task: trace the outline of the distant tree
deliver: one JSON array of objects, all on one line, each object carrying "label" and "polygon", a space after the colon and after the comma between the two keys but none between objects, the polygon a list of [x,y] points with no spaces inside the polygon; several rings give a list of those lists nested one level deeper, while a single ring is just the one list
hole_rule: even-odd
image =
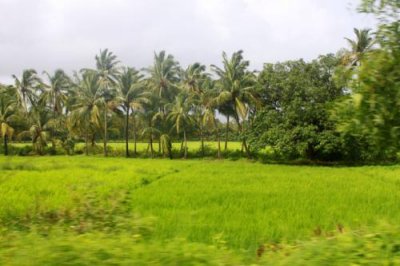
[{"label": "distant tree", "polygon": [[182,93],[175,97],[175,101],[172,106],[171,111],[168,116],[169,120],[173,121],[174,125],[173,125],[178,135],[183,131],[183,139],[184,147],[183,156],[186,160],[187,156],[187,149],[188,151],[187,142],[187,129],[190,125],[194,123],[194,120],[190,113],[191,107],[191,103],[187,93]]},{"label": "distant tree", "polygon": [[308,63],[302,60],[271,64],[265,64],[263,70],[259,76],[259,91],[262,101],[263,108],[257,113],[254,121],[248,132],[248,136],[253,147],[260,149],[271,146],[276,153],[287,159],[305,158],[323,160],[335,160],[340,159],[340,136],[336,132],[334,123],[329,118],[329,109],[332,102],[343,94],[342,88],[336,86],[333,77],[334,70],[339,61],[334,55],[326,55]]},{"label": "distant tree", "polygon": [[204,129],[202,119],[203,118],[209,96],[209,92],[212,88],[214,84],[209,77],[205,72],[206,67],[200,63],[196,63],[192,65],[189,65],[185,71],[182,71],[181,76],[182,88],[189,96],[192,103],[192,112],[199,130],[200,135],[201,147],[201,152],[204,157]]},{"label": "distant tree", "polygon": [[23,71],[21,79],[17,78],[14,74],[13,76],[15,83],[14,87],[16,91],[17,101],[18,99],[18,104],[22,107],[25,112],[28,112],[28,108],[35,105],[37,100],[37,96],[36,92],[41,84],[41,80],[37,75],[36,71],[32,69],[28,69]]},{"label": "distant tree", "polygon": [[90,135],[94,128],[100,128],[100,113],[105,101],[101,89],[99,85],[100,81],[99,75],[95,71],[89,70],[85,70],[82,75],[82,79],[75,85],[77,88],[75,103],[72,107],[72,111],[69,117],[68,123],[70,131],[84,136],[86,145],[85,146],[86,155],[88,155],[89,148],[88,145]]},{"label": "distant tree", "polygon": [[[121,106],[125,113],[125,139],[126,153],[126,157],[129,157],[129,125],[130,109],[134,113],[133,118],[135,120],[135,111],[143,109],[143,104],[149,101],[148,98],[149,94],[144,91],[144,83],[142,79],[144,77],[139,72],[132,68],[125,68],[121,74],[118,79],[119,94],[121,98]],[[135,147],[134,151],[136,156],[136,127],[134,122],[134,131]]]},{"label": "distant tree", "polygon": [[15,94],[12,88],[5,86],[0,84],[0,136],[3,140],[4,150],[4,155],[8,156],[8,143],[12,138],[14,134],[14,129],[11,125],[13,117],[18,113],[18,107],[16,99]]},{"label": "distant tree", "polygon": [[52,124],[50,132],[51,132],[52,144],[53,149],[55,150],[55,146],[56,132],[64,129],[65,125],[64,124],[65,120],[61,117],[63,113],[63,109],[67,100],[68,90],[71,85],[71,80],[63,70],[57,69],[52,76],[48,72],[44,72],[48,79],[48,84],[43,83],[43,91],[41,95],[40,94],[39,104],[43,106],[47,104],[47,105],[52,111]]},{"label": "distant tree", "polygon": [[104,99],[103,114],[104,112],[104,134],[103,138],[104,142],[104,156],[108,156],[107,147],[107,136],[108,128],[107,124],[108,116],[108,110],[114,108],[116,105],[115,101],[116,92],[114,89],[117,82],[119,71],[118,66],[119,62],[114,54],[106,49],[100,52],[100,54],[95,56],[96,63],[96,67],[99,77],[99,84],[101,88],[102,92],[102,96]]},{"label": "distant tree", "polygon": [[400,147],[400,99],[399,95],[400,87],[400,21],[395,19],[400,14],[392,11],[400,11],[400,5],[398,1],[371,1],[363,0],[361,6],[365,12],[371,12],[379,18],[379,24],[376,39],[377,48],[361,59],[361,66],[353,70],[348,86],[352,93],[338,103],[333,114],[343,138],[349,148],[348,152],[354,160],[380,161],[395,160]]},{"label": "distant tree", "polygon": [[374,43],[374,41],[370,34],[370,29],[356,29],[355,27],[354,32],[356,36],[356,39],[354,40],[347,38],[346,39],[348,42],[350,46],[350,50],[348,54],[346,54],[345,60],[345,64],[352,66],[354,66],[358,65],[365,53],[371,50]]},{"label": "distant tree", "polygon": [[[212,64],[212,68],[219,78],[217,82],[217,87],[220,89],[219,98],[220,111],[226,114],[227,120],[227,129],[229,126],[229,116],[232,114],[237,123],[240,133],[243,133],[245,120],[248,118],[249,105],[256,102],[256,92],[254,88],[255,81],[255,77],[252,73],[248,71],[249,61],[243,60],[243,51],[234,52],[231,58],[228,58],[225,52],[223,54],[223,69]],[[242,136],[242,144],[249,158],[250,157],[250,153],[245,137]]]}]

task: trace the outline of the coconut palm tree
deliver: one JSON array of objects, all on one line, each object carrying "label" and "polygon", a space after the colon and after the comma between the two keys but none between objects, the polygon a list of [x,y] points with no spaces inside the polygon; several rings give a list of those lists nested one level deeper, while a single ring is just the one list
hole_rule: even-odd
[{"label": "coconut palm tree", "polygon": [[53,149],[55,149],[55,141],[56,129],[61,130],[64,124],[64,119],[60,119],[63,112],[63,109],[67,100],[68,91],[71,86],[71,80],[63,70],[57,69],[52,76],[48,72],[44,72],[48,79],[48,84],[43,84],[43,91],[40,97],[39,104],[43,105],[47,104],[51,108],[52,112],[53,126],[51,129],[51,133],[52,143]]},{"label": "coconut palm tree", "polygon": [[14,133],[14,129],[11,126],[13,116],[15,116],[18,110],[18,107],[14,91],[12,88],[0,85],[0,137],[3,138],[4,150],[4,155],[8,155],[8,141],[11,140]]},{"label": "coconut palm tree", "polygon": [[[124,68],[122,73],[118,79],[118,84],[119,94],[121,102],[121,106],[125,114],[125,135],[126,157],[129,157],[129,125],[130,109],[134,115],[133,118],[135,121],[135,111],[143,109],[143,104],[149,101],[148,98],[148,92],[144,92],[144,84],[142,80],[143,76],[138,71],[133,68]],[[135,146],[134,151],[136,156],[136,124],[134,120],[134,132]]]},{"label": "coconut palm tree", "polygon": [[108,128],[107,124],[108,114],[108,110],[116,104],[112,102],[115,100],[116,92],[112,90],[114,89],[118,79],[119,71],[118,66],[119,62],[114,54],[106,49],[100,52],[100,54],[95,56],[96,63],[96,67],[99,77],[99,84],[101,88],[103,93],[104,103],[104,138],[103,136],[104,144],[104,156],[108,156],[107,147],[107,136]]},{"label": "coconut palm tree", "polygon": [[[175,97],[179,92],[178,86],[180,69],[179,65],[172,55],[168,54],[164,51],[154,54],[154,61],[153,65],[145,70],[149,75],[147,82],[147,86],[154,94],[156,98],[154,101],[157,102],[158,107],[158,111],[153,118],[153,123],[157,125],[159,133],[166,133],[168,130],[167,119],[170,103],[173,102]],[[159,152],[161,152],[161,139],[159,139]]]},{"label": "coconut palm tree", "polygon": [[37,72],[33,69],[28,69],[23,71],[22,76],[20,79],[15,76],[17,75],[12,75],[15,83],[14,87],[16,91],[17,101],[18,99],[18,104],[22,107],[25,112],[28,112],[28,107],[35,105],[38,97],[37,93],[36,93],[41,83],[41,79],[37,76]]},{"label": "coconut palm tree", "polygon": [[29,111],[28,115],[31,126],[29,130],[21,132],[19,135],[20,138],[27,136],[30,136],[32,140],[32,146],[34,151],[39,155],[43,155],[44,149],[47,145],[48,136],[49,134],[48,130],[51,126],[52,117],[49,106],[42,105],[38,104],[33,106]]},{"label": "coconut palm tree", "polygon": [[192,104],[187,93],[182,93],[175,97],[175,101],[172,105],[171,111],[168,116],[168,119],[173,122],[173,127],[175,128],[178,135],[183,131],[184,154],[184,158],[187,159],[187,128],[195,122],[190,112],[192,108]]},{"label": "coconut palm tree", "polygon": [[359,64],[360,61],[365,53],[371,50],[374,43],[374,41],[372,37],[371,36],[370,29],[360,29],[354,28],[354,32],[356,36],[356,39],[354,40],[348,38],[344,38],[348,41],[350,47],[350,51],[349,52],[345,58],[345,60],[347,64],[353,67]]},{"label": "coconut palm tree", "polygon": [[100,77],[95,71],[89,70],[85,70],[82,75],[82,79],[78,80],[78,83],[75,84],[77,93],[75,101],[70,115],[68,121],[68,126],[70,131],[76,134],[84,135],[86,146],[86,155],[88,155],[89,146],[88,145],[90,132],[96,128],[100,128],[100,111],[103,106],[105,101],[103,96],[103,92],[99,85],[100,83]]},{"label": "coconut palm tree", "polygon": [[204,114],[205,108],[205,104],[207,100],[207,93],[212,83],[209,75],[205,73],[206,66],[197,63],[188,66],[186,70],[181,72],[181,89],[188,93],[193,103],[193,114],[196,119],[199,130],[201,142],[201,152],[204,157],[204,136],[203,132],[204,130],[202,121],[202,117]]},{"label": "coconut palm tree", "polygon": [[[243,51],[240,51],[233,53],[232,57],[228,58],[227,54],[223,52],[223,69],[212,64],[212,69],[219,78],[216,85],[219,90],[218,102],[220,107],[220,111],[226,114],[227,118],[227,129],[229,126],[228,117],[232,114],[236,121],[240,133],[243,133],[243,126],[244,122],[247,118],[249,109],[249,104],[257,101],[257,99],[254,87],[255,82],[255,78],[254,74],[248,71],[249,61],[243,60]],[[250,156],[250,154],[245,138],[242,138],[242,144],[248,156]]]},{"label": "coconut palm tree", "polygon": [[216,106],[214,106],[214,102],[212,99],[208,102],[209,103],[205,105],[206,107],[205,111],[202,117],[202,123],[204,127],[211,131],[211,130],[215,130],[216,131],[217,141],[217,158],[221,159],[221,149],[220,132],[216,117]]}]

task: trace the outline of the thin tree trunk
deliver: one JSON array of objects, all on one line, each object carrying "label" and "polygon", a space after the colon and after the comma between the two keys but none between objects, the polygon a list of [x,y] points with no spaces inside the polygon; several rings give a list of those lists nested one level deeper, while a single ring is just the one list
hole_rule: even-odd
[{"label": "thin tree trunk", "polygon": [[89,138],[87,130],[86,129],[85,144],[85,153],[87,157],[88,155],[88,147],[89,143],[88,145],[89,139]]},{"label": "thin tree trunk", "polygon": [[201,144],[201,148],[203,158],[205,156],[204,147],[204,139],[203,132],[203,128],[200,124],[200,130]]},{"label": "thin tree trunk", "polygon": [[107,106],[105,106],[104,115],[104,156],[106,157],[108,156],[107,147]]},{"label": "thin tree trunk", "polygon": [[[247,157],[248,158],[250,159],[251,158],[251,154],[249,149],[247,145],[245,137],[243,137],[242,140],[242,151],[244,147],[244,149],[246,153]],[[243,125],[244,124],[240,123],[240,120],[237,114],[235,118],[238,125],[239,133],[243,133]]]},{"label": "thin tree trunk", "polygon": [[7,156],[8,154],[8,136],[6,133],[4,136],[4,155]]},{"label": "thin tree trunk", "polygon": [[126,114],[125,127],[125,139],[126,153],[126,157],[129,157],[129,112],[130,110],[129,105],[126,110],[127,110]]},{"label": "thin tree trunk", "polygon": [[220,136],[219,129],[217,129],[217,135],[218,147],[218,151],[217,156],[219,160],[221,157],[221,147]]},{"label": "thin tree trunk", "polygon": [[230,116],[228,114],[227,119],[226,126],[225,141],[225,146],[224,150],[227,151],[228,145],[229,129],[230,120]]},{"label": "thin tree trunk", "polygon": [[158,152],[161,153],[161,134],[159,138],[159,144],[158,142],[159,145]]},{"label": "thin tree trunk", "polygon": [[[51,127],[52,141],[52,148],[54,152],[56,148],[55,145],[55,135],[54,124],[52,128]],[[56,96],[54,96],[53,103],[53,118],[55,122],[56,116]]]},{"label": "thin tree trunk", "polygon": [[182,156],[182,154],[184,147],[184,140],[181,141],[180,153]]},{"label": "thin tree trunk", "polygon": [[187,159],[187,141],[186,134],[186,130],[183,130],[184,136],[184,159]]},{"label": "thin tree trunk", "polygon": [[137,144],[136,129],[136,120],[134,114],[133,116],[133,125],[134,141],[134,153],[135,157],[137,153]]},{"label": "thin tree trunk", "polygon": [[151,156],[153,159],[154,155],[153,144],[153,140],[152,131],[150,133],[150,144]]}]

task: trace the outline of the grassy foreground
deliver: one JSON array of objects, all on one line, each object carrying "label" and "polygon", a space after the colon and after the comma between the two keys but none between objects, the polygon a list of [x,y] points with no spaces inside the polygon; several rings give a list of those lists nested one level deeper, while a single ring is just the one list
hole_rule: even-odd
[{"label": "grassy foreground", "polygon": [[[115,256],[124,257],[127,253],[139,255],[143,263],[166,264],[182,259],[184,265],[195,261],[234,264],[257,262],[255,254],[271,243],[295,243],[299,241],[309,241],[316,236],[330,236],[331,232],[357,230],[366,226],[373,227],[383,221],[396,225],[400,219],[400,166],[388,166],[341,168],[271,165],[241,161],[173,160],[108,158],[77,156],[72,157],[58,156],[54,157],[0,157],[0,220],[1,226],[0,265],[20,265],[30,260],[32,265],[49,264],[60,265],[64,263],[84,261],[83,265],[109,260],[111,266]],[[36,252],[28,250],[26,246],[35,246]],[[54,261],[49,254],[58,254]],[[90,252],[84,253],[87,246],[91,247]],[[43,261],[44,256],[50,261]]]}]

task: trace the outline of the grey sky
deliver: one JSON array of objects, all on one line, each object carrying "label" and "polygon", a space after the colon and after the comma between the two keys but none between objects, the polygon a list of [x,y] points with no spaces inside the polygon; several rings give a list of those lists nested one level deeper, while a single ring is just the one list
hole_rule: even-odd
[{"label": "grey sky", "polygon": [[117,0],[0,0],[0,82],[9,83],[11,74],[20,75],[23,69],[34,68],[40,72],[44,70],[52,71],[57,68],[63,68],[69,72],[85,67],[94,67],[94,56],[101,48],[108,48],[115,53],[124,64],[140,68],[150,65],[153,59],[153,51],[165,50],[173,55],[184,65],[198,61],[204,64],[219,64],[222,51],[230,53],[243,48],[245,57],[252,61],[252,68],[260,69],[263,63],[302,58],[311,59],[321,54],[335,52],[346,45],[344,37],[353,35],[352,28],[372,27],[372,19],[354,12],[359,1],[352,0]]}]

